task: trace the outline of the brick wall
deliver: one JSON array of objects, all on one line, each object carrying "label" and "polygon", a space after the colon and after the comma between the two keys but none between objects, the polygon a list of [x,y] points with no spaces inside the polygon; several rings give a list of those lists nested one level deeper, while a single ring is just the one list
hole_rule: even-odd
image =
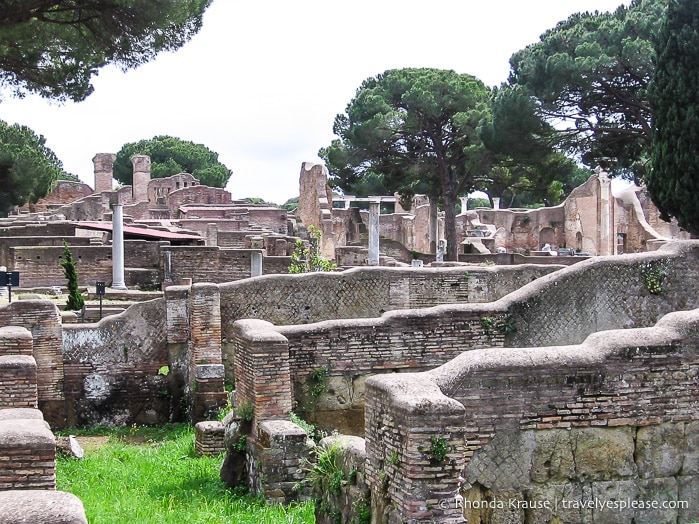
[{"label": "brick wall", "polygon": [[0,237],[0,265],[12,268],[14,261],[10,256],[11,248],[15,247],[40,246],[63,246],[64,239],[70,246],[88,246],[90,243],[90,238],[84,237],[36,237],[24,236],[22,237]]},{"label": "brick wall", "polygon": [[[66,284],[63,268],[59,265],[65,249],[61,246],[13,247],[9,249],[9,256],[12,261],[12,269],[20,272],[20,283],[22,287],[35,287]],[[71,246],[71,252],[76,264],[80,286],[93,285],[95,281],[112,282],[112,246],[81,246]],[[152,242],[136,240],[127,240],[125,244],[125,268],[147,268],[155,269],[159,268],[159,246],[157,242]]]},{"label": "brick wall", "polygon": [[[0,359],[0,409],[17,408],[37,408],[37,372],[36,361],[32,356],[22,355],[13,355],[1,354]],[[5,343],[8,338],[7,333],[0,333],[0,341]]]},{"label": "brick wall", "polygon": [[56,485],[55,468],[55,439],[47,424],[41,419],[15,419],[13,420],[0,420],[0,457],[2,457],[2,468],[0,472],[0,490],[18,489],[47,490],[55,490]]},{"label": "brick wall", "polygon": [[[699,418],[699,391],[695,378],[698,374],[699,310],[669,314],[656,327],[597,333],[578,346],[469,351],[432,372],[413,375],[385,375],[367,380],[366,424],[367,428],[368,479],[374,493],[374,512],[395,506],[398,520],[416,522],[466,522],[461,515],[464,501],[457,496],[461,471],[467,483],[463,495],[467,501],[505,500],[505,508],[464,512],[469,521],[486,520],[516,522],[547,522],[558,519],[579,522],[688,522],[699,516],[696,493],[699,469],[692,450]],[[588,500],[690,500],[690,508],[648,512],[630,510],[625,513],[582,511],[579,515],[534,506],[548,499],[552,505],[556,497],[581,502]],[[440,462],[432,455],[434,439],[443,439],[447,453]],[[535,507],[512,513],[507,500],[524,501]]]},{"label": "brick wall", "polygon": [[179,282],[184,278],[191,278],[194,283],[209,282],[228,282],[250,277],[251,271],[251,256],[252,250],[227,250],[216,247],[189,247],[171,246],[163,249],[163,253],[168,250],[171,254],[171,274],[172,282]]}]

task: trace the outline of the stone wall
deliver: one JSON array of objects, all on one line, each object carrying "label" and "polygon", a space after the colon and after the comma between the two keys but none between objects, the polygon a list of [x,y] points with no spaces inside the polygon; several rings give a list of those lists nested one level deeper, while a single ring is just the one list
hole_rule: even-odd
[{"label": "stone wall", "polygon": [[563,266],[549,266],[521,265],[517,267],[484,267],[480,266],[439,268],[357,268],[335,273],[313,273],[293,275],[270,275],[220,285],[224,339],[234,321],[243,318],[259,318],[277,325],[305,324],[332,319],[377,317],[389,310],[429,307],[449,303],[489,302],[500,298],[530,282]]},{"label": "stone wall", "polygon": [[[506,346],[537,346],[579,343],[593,332],[609,329],[653,326],[663,315],[673,311],[699,307],[699,241],[673,242],[652,253],[631,254],[620,257],[595,257],[541,278],[518,290],[502,300],[500,307],[508,311],[516,330],[507,337]],[[649,288],[657,284],[657,292],[653,293]]]},{"label": "stone wall", "polygon": [[[366,420],[367,476],[372,492],[375,521],[430,522],[600,522],[690,522],[699,517],[699,464],[694,453],[699,419],[698,359],[699,309],[667,315],[655,327],[602,332],[589,336],[582,345],[538,348],[490,348],[466,352],[450,362],[427,373],[377,376],[367,381]],[[618,507],[633,502],[654,502],[659,508]]]},{"label": "stone wall", "polygon": [[135,304],[122,313],[106,317],[96,324],[68,324],[63,327],[63,351],[65,382],[65,396],[70,409],[67,415],[67,426],[92,426],[96,425],[123,426],[134,424],[152,424],[168,422],[180,412],[179,398],[170,387],[168,373],[160,372],[161,368],[170,364],[167,341],[166,308],[164,298]]}]

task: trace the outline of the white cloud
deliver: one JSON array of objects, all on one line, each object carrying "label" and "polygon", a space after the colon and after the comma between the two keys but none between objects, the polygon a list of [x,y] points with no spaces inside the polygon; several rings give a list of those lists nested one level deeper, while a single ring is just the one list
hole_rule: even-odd
[{"label": "white cloud", "polygon": [[241,2],[236,0],[215,0],[205,15],[203,30],[178,52],[165,54],[150,63],[125,73],[113,68],[103,69],[94,81],[95,91],[85,102],[57,105],[34,97],[0,102],[0,119],[25,124],[46,137],[48,143],[69,170],[91,185],[93,181],[92,157],[98,152],[117,152],[124,144],[164,133],[207,145],[234,173],[228,188],[236,199],[252,195],[280,203],[298,194],[298,177],[302,161],[319,161],[315,153],[331,141],[334,115],[342,113],[363,80],[389,69],[405,67],[438,67],[475,75],[491,86],[507,80],[510,55],[538,39],[539,35],[576,11],[614,10],[622,0],[492,0],[488,2],[434,0],[428,4],[391,0],[322,1],[318,0]]}]

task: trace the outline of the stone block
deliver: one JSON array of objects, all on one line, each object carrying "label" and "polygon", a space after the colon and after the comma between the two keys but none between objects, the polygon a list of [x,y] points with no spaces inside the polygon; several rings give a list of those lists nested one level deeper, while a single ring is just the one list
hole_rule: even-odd
[{"label": "stone block", "polygon": [[686,450],[685,429],[683,424],[668,423],[658,425],[639,428],[636,437],[636,460],[639,476],[645,478],[677,476],[682,468],[684,455]]},{"label": "stone block", "polygon": [[593,522],[601,524],[614,524],[624,522],[637,522],[633,520],[636,515],[636,510],[629,507],[622,507],[622,502],[625,503],[630,500],[636,500],[639,495],[639,489],[637,483],[632,480],[617,481],[593,482],[591,496],[580,500],[581,503],[603,504],[603,507],[594,509],[592,513],[594,517]]},{"label": "stone block", "polygon": [[682,467],[681,474],[688,476],[695,476],[699,475],[699,422],[695,421],[692,422],[688,422],[685,427],[686,449],[684,456],[684,461]]},{"label": "stone block", "polygon": [[584,481],[599,481],[625,478],[633,476],[636,472],[636,466],[634,462],[634,433],[632,428],[624,427],[617,428],[581,428],[576,432],[574,452],[577,479]]},{"label": "stone block", "polygon": [[196,365],[196,378],[201,380],[214,379],[225,379],[225,370],[223,364],[202,364],[200,365]]},{"label": "stone block", "polygon": [[532,456],[532,463],[530,475],[533,482],[540,483],[548,482],[557,483],[568,482],[575,474],[575,463],[573,453],[573,432],[565,429],[554,429],[550,430],[535,431],[535,446]]},{"label": "stone block", "polygon": [[24,524],[28,523],[41,524],[88,524],[83,505],[79,498],[72,494],[60,491],[38,490],[14,490],[10,491],[0,491],[0,524]]},{"label": "stone block", "polygon": [[699,522],[699,475],[691,475],[677,477],[678,493],[678,501],[686,502],[686,507],[678,507],[679,522]]},{"label": "stone block", "polygon": [[15,420],[32,419],[43,420],[43,416],[42,412],[38,409],[32,408],[10,408],[8,409],[0,409],[0,421],[7,420]]},{"label": "stone block", "polygon": [[645,507],[636,509],[635,512],[634,524],[651,524],[685,522],[678,520],[678,507],[668,503],[678,501],[678,484],[675,478],[669,478],[657,478],[645,480],[638,483],[639,494],[638,497],[639,502],[648,503],[658,503],[658,507]]}]

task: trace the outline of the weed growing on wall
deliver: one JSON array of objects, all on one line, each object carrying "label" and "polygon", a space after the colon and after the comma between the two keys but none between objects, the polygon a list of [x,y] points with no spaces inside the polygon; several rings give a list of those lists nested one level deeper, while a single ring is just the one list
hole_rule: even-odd
[{"label": "weed growing on wall", "polygon": [[329,371],[326,367],[313,369],[309,374],[307,385],[308,396],[309,398],[310,409],[314,409],[320,396],[326,391]]},{"label": "weed growing on wall", "polygon": [[432,436],[431,439],[431,446],[429,451],[429,455],[437,462],[441,462],[447,457],[448,451],[448,446],[446,441],[444,438]]},{"label": "weed growing on wall", "polygon": [[297,239],[291,257],[291,263],[288,269],[288,273],[295,274],[315,271],[326,272],[337,270],[337,265],[319,254],[319,248],[322,236],[322,232],[312,224],[308,229],[310,240],[310,249],[306,247],[301,239]]},{"label": "weed growing on wall", "polygon": [[643,282],[647,290],[652,294],[660,294],[663,290],[662,285],[664,277],[664,274],[661,268],[657,264],[647,263],[642,265],[641,274]]}]

